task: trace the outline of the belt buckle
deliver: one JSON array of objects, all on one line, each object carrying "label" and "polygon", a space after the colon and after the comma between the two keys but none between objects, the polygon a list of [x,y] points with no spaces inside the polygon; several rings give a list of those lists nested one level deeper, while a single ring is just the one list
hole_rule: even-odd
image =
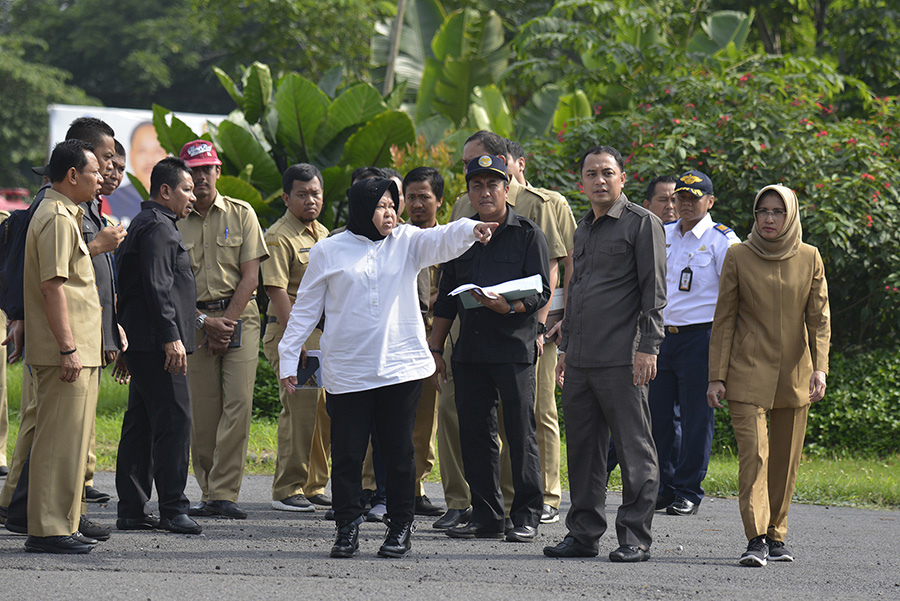
[{"label": "belt buckle", "polygon": [[673,334],[678,334],[680,329],[676,326],[667,326],[666,328],[668,333]]}]

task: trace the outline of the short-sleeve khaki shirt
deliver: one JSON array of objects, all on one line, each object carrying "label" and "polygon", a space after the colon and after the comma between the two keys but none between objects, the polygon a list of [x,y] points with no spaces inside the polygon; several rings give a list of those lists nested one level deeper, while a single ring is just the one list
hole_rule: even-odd
[{"label": "short-sleeve khaki shirt", "polygon": [[197,302],[210,302],[231,297],[241,280],[241,264],[256,259],[264,260],[269,256],[263,241],[263,234],[254,210],[249,203],[218,194],[205,217],[193,209],[187,218],[179,220],[177,224],[190,255],[197,288]]},{"label": "short-sleeve khaki shirt", "polygon": [[[529,187],[520,184],[513,178],[510,182],[507,201],[514,209],[516,213],[535,222],[542,231],[547,239],[549,250],[549,256],[551,260],[564,258],[573,247],[574,233],[574,222],[571,228],[571,235],[567,240],[561,232],[556,204],[548,194],[541,194]],[[476,213],[467,194],[462,194],[455,202],[451,215],[451,220],[456,220],[463,217],[469,217]]]},{"label": "short-sleeve khaki shirt", "polygon": [[285,289],[292,303],[295,299],[297,290],[308,266],[310,250],[314,244],[328,236],[329,232],[327,228],[317,221],[305,224],[288,211],[266,231],[264,239],[270,258],[261,265],[263,285]]},{"label": "short-sleeve khaki shirt", "polygon": [[60,364],[60,348],[47,320],[41,284],[58,277],[65,279],[62,288],[66,299],[69,324],[82,365],[86,367],[97,367],[101,365],[102,335],[101,309],[90,252],[82,236],[81,221],[85,210],[62,194],[50,188],[33,216],[27,231],[24,266],[25,335],[25,362],[30,365],[51,366]]}]

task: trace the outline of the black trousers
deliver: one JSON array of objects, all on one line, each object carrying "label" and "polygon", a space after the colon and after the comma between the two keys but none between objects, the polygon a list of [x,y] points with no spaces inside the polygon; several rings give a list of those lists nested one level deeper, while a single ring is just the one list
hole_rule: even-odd
[{"label": "black trousers", "polygon": [[331,418],[332,496],[336,522],[350,522],[362,516],[362,467],[373,425],[377,434],[378,444],[384,460],[387,514],[389,521],[397,523],[413,522],[415,497],[415,465],[413,439],[413,429],[422,383],[417,380],[368,390],[341,394],[326,393],[329,414]]},{"label": "black trousers", "polygon": [[503,403],[504,428],[510,452],[513,485],[515,493],[509,516],[516,526],[538,526],[543,503],[542,484],[534,411],[535,375],[533,364],[482,364],[453,362],[456,403],[459,421],[460,442],[465,475],[470,488],[473,511],[471,522],[503,530],[504,506],[499,482],[500,472],[500,452],[497,411],[499,403]]},{"label": "black trousers", "polygon": [[124,355],[131,376],[128,405],[124,416],[116,466],[116,486],[119,499],[117,513],[121,518],[138,518],[150,513],[147,503],[155,482],[158,496],[160,516],[170,518],[188,511],[189,503],[184,491],[188,475],[191,419],[188,380],[186,376],[167,373],[164,368],[165,352],[141,352],[128,350]]}]

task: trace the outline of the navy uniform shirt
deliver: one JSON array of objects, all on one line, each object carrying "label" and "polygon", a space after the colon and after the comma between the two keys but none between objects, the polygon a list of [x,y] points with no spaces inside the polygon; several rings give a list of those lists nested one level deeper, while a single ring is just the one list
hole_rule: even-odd
[{"label": "navy uniform shirt", "polygon": [[163,351],[166,343],[180,339],[188,353],[195,349],[195,322],[196,289],[190,257],[176,225],[176,215],[169,209],[153,201],[146,201],[141,204],[142,210],[129,225],[128,234],[116,252],[117,269],[119,274],[118,299],[118,316],[128,338],[130,351]]},{"label": "navy uniform shirt", "polygon": [[[507,216],[494,233],[488,245],[476,244],[458,258],[445,264],[442,269],[439,292],[434,308],[434,316],[452,320],[459,312],[460,320],[460,335],[453,352],[453,362],[466,363],[532,363],[536,360],[537,310],[548,302],[550,297],[548,247],[545,236],[534,222],[517,214],[507,204]],[[449,292],[463,284],[471,283],[481,286],[490,286],[540,273],[543,284],[543,292],[520,299],[526,308],[523,313],[502,315],[486,307],[464,310],[461,299],[448,296]]]}]

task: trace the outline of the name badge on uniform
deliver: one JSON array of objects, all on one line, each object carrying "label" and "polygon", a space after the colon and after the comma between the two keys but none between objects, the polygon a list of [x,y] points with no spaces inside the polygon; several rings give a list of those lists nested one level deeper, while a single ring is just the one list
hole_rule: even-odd
[{"label": "name badge on uniform", "polygon": [[690,267],[686,267],[681,273],[680,277],[679,286],[679,290],[682,291],[688,292],[691,290],[692,276],[692,271]]}]

